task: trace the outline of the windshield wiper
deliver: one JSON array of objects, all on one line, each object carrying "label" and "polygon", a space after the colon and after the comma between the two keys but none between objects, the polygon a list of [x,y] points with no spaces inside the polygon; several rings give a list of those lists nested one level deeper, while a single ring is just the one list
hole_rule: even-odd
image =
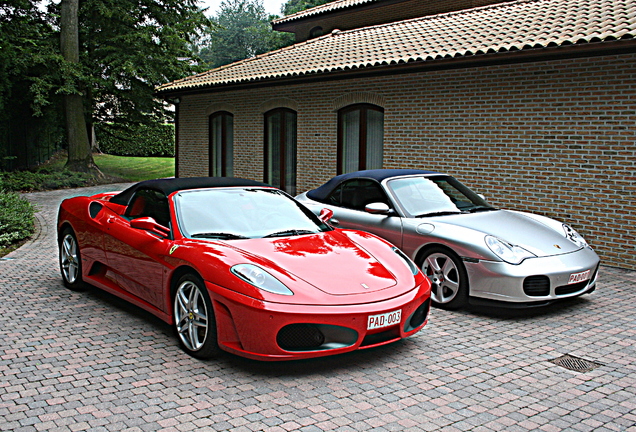
[{"label": "windshield wiper", "polygon": [[414,217],[418,218],[436,216],[455,215],[463,213],[459,211],[439,211],[441,212],[437,212],[425,213]]},{"label": "windshield wiper", "polygon": [[210,232],[208,233],[197,233],[190,236],[193,238],[202,238],[221,239],[225,240],[238,239],[248,239],[251,237],[248,237],[232,233],[222,232]]},{"label": "windshield wiper", "polygon": [[263,238],[277,237],[292,236],[304,234],[315,234],[315,232],[314,231],[306,230],[302,230],[304,229],[298,230],[293,229],[291,230],[285,230],[277,232],[272,233],[265,236]]},{"label": "windshield wiper", "polygon": [[472,213],[484,211],[488,211],[497,210],[496,208],[488,206],[476,206],[466,210],[468,213]]}]

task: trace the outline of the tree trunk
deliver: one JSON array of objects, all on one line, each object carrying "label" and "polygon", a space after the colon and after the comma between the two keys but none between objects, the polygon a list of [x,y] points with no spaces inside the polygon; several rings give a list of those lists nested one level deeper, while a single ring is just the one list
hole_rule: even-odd
[{"label": "tree trunk", "polygon": [[[68,145],[68,160],[65,167],[73,171],[87,172],[100,177],[104,176],[94,163],[84,115],[83,96],[79,93],[64,96]],[[79,5],[79,0],[61,0],[61,9],[60,40],[62,54],[65,60],[72,63],[79,63],[78,11]]]}]

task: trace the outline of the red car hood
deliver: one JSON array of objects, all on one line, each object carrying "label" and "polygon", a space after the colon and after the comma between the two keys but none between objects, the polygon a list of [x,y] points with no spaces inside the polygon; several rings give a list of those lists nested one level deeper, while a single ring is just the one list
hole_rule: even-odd
[{"label": "red car hood", "polygon": [[290,273],[329,295],[349,295],[373,292],[395,286],[397,282],[395,276],[375,258],[341,232],[335,230],[318,234],[279,238],[232,241],[231,246],[252,257],[253,262],[262,259],[268,260],[268,267],[276,269],[282,273]]}]

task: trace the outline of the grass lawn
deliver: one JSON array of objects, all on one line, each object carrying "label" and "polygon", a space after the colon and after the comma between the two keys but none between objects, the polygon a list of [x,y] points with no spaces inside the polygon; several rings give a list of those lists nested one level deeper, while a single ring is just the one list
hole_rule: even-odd
[{"label": "grass lawn", "polygon": [[[118,156],[103,154],[93,154],[94,160],[99,169],[107,176],[110,177],[120,178],[124,181],[134,182],[151,179],[170,177],[174,177],[175,165],[174,158],[166,157],[132,157]],[[61,157],[50,162],[49,166],[52,170],[61,171],[66,163],[66,157]]]},{"label": "grass lawn", "polygon": [[158,178],[173,177],[175,172],[175,163],[174,158],[164,157],[130,157],[107,155],[94,155],[94,159],[96,164],[104,174],[109,176],[118,177],[131,182],[135,182],[145,180]]}]

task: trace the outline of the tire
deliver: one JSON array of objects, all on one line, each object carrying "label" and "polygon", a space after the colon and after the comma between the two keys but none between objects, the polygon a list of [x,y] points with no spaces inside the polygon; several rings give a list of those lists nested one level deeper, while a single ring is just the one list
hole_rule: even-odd
[{"label": "tire", "polygon": [[433,247],[425,252],[420,261],[420,267],[422,271],[429,279],[431,283],[431,300],[433,305],[440,308],[450,310],[455,310],[464,307],[468,302],[469,283],[466,270],[460,258],[454,253],[448,249],[440,247]]},{"label": "tire", "polygon": [[69,289],[75,291],[81,291],[85,289],[85,285],[82,278],[82,264],[81,255],[77,239],[72,229],[68,227],[61,231],[59,238],[59,255],[60,269],[64,286]]},{"label": "tire", "polygon": [[211,358],[219,354],[220,350],[218,343],[215,318],[211,301],[204,284],[200,277],[193,274],[186,274],[178,280],[173,300],[174,320],[174,328],[181,347],[190,356],[201,359]]}]

